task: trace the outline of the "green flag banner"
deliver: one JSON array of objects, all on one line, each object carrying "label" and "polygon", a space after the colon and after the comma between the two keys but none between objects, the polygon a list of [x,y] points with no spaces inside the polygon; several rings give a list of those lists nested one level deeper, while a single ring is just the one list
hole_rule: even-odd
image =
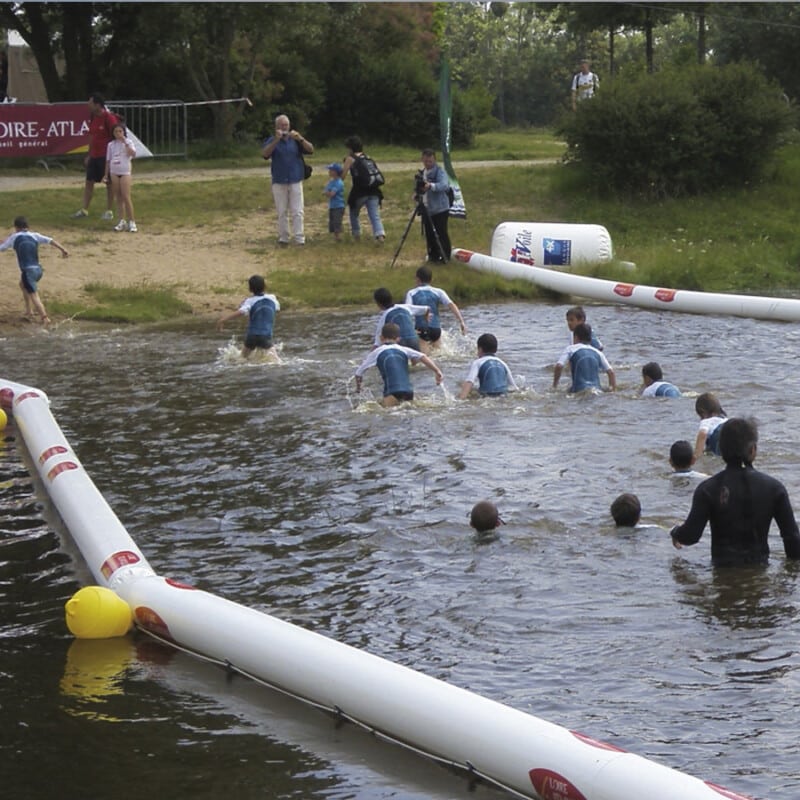
[{"label": "green flag banner", "polygon": [[452,108],[452,98],[450,88],[450,70],[448,60],[442,59],[440,75],[440,128],[442,159],[449,179],[450,184],[454,191],[454,201],[450,210],[450,216],[459,218],[466,219],[466,209],[460,185],[455,175],[450,156]]}]

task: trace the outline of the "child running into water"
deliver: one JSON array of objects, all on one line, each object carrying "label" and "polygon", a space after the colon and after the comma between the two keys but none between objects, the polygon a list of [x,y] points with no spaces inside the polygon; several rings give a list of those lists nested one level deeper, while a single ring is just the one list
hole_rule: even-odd
[{"label": "child running into water", "polygon": [[477,341],[477,348],[478,358],[472,362],[467,377],[463,383],[459,395],[459,399],[467,399],[474,386],[477,386],[479,394],[483,396],[498,396],[505,395],[509,391],[517,391],[518,387],[509,368],[505,362],[495,356],[498,346],[497,339],[493,334],[485,333],[480,336]]},{"label": "child running into water", "polygon": [[420,350],[420,342],[414,324],[414,315],[419,314],[429,316],[430,310],[429,306],[408,304],[395,304],[391,292],[382,286],[374,291],[373,298],[382,312],[377,322],[374,341],[374,347],[378,347],[381,343],[382,330],[385,323],[393,323],[399,326],[399,344],[415,350]]},{"label": "child running into water", "polygon": [[[578,324],[588,324],[585,309],[581,306],[575,306],[567,310],[566,315],[567,326],[569,330],[569,337],[568,346],[572,344],[574,331]],[[602,352],[604,348],[603,344],[593,332],[590,344],[598,350]]]},{"label": "child running into water", "polygon": [[105,182],[110,183],[117,206],[119,221],[114,227],[115,231],[120,232],[125,231],[138,232],[131,196],[132,178],[131,160],[136,156],[135,147],[122,123],[118,122],[114,126],[112,131],[113,139],[107,144]]},{"label": "child running into water", "polygon": [[10,235],[0,246],[0,251],[4,251],[12,247],[15,251],[21,273],[20,284],[26,308],[25,317],[32,320],[35,310],[39,315],[43,324],[48,324],[50,320],[37,290],[37,285],[43,274],[43,269],[39,263],[38,244],[49,244],[58,249],[64,258],[68,257],[68,251],[52,238],[29,230],[28,223],[25,217],[19,216],[14,219],[15,232]]},{"label": "child running into water", "polygon": [[719,441],[723,425],[727,421],[727,416],[715,395],[711,392],[699,395],[696,400],[695,409],[701,420],[694,447],[694,459],[699,459],[705,451],[720,456]]},{"label": "child running into water", "polygon": [[443,377],[441,370],[428,356],[418,351],[400,344],[400,330],[398,324],[389,322],[383,325],[380,337],[381,344],[369,353],[355,372],[356,390],[361,392],[363,373],[372,366],[377,366],[383,380],[383,397],[380,404],[386,407],[391,407],[405,401],[413,401],[414,395],[409,374],[409,361],[420,362],[435,373],[437,385],[441,384]]},{"label": "child running into water", "polygon": [[343,218],[345,206],[344,191],[344,183],[342,179],[343,165],[336,163],[332,163],[327,166],[329,180],[322,191],[328,198],[328,215],[329,219],[328,229],[334,236],[335,242],[340,242],[343,228]]},{"label": "child running into water", "polygon": [[248,316],[248,325],[245,339],[241,353],[244,358],[248,358],[255,349],[262,349],[269,352],[271,357],[280,364],[280,359],[273,347],[273,332],[275,316],[280,309],[279,302],[274,295],[265,293],[265,279],[259,275],[254,275],[249,278],[248,285],[252,295],[244,300],[237,310],[219,319],[217,328],[221,331],[226,322],[240,316]]},{"label": "child running into water", "polygon": [[[426,343],[433,347],[437,347],[442,334],[439,312],[439,306],[451,310],[459,323],[462,335],[466,334],[466,325],[460,310],[456,304],[452,301],[444,290],[431,286],[432,276],[432,270],[427,266],[422,266],[415,271],[416,287],[407,292],[405,299],[406,305],[417,304],[427,305],[430,309],[429,317],[422,315],[416,316],[415,323],[417,332],[422,343]],[[422,344],[423,349],[427,351],[426,344]]]},{"label": "child running into water", "polygon": [[599,373],[604,370],[607,374],[610,392],[616,390],[616,380],[614,371],[604,354],[591,345],[592,336],[591,327],[585,323],[578,323],[573,332],[573,344],[566,349],[555,365],[553,383],[553,390],[558,384],[564,367],[569,361],[572,378],[572,383],[568,392],[576,393],[588,390],[601,391]]},{"label": "child running into water", "polygon": [[695,490],[690,511],[684,523],[673,528],[670,533],[675,548],[698,543],[706,525],[710,522],[712,565],[720,567],[766,564],[769,556],[768,534],[773,518],[778,525],[787,558],[800,560],[800,533],[786,488],[779,480],[752,468],[757,453],[758,431],[755,422],[749,419],[733,418],[725,422],[720,433],[720,451],[726,465],[724,469],[700,484]]},{"label": "child running into water", "polygon": [[680,390],[674,385],[663,380],[663,373],[659,364],[655,362],[649,362],[642,367],[642,374],[643,384],[640,392],[642,397],[661,397],[676,398],[682,396]]}]

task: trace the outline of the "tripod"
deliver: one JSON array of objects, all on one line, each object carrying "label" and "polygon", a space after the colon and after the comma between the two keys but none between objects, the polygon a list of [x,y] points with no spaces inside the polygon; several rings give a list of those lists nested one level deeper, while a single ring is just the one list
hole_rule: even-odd
[{"label": "tripod", "polygon": [[430,217],[427,209],[422,201],[421,197],[417,196],[417,204],[410,217],[404,232],[401,238],[389,268],[393,268],[414,221],[418,215],[423,221],[423,226],[426,222],[432,232],[441,258],[444,263],[449,260],[446,256],[437,231]]}]

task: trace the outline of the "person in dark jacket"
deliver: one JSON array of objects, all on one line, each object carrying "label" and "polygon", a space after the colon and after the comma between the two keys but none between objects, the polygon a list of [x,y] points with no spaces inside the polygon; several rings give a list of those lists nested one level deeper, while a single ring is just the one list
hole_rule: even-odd
[{"label": "person in dark jacket", "polygon": [[720,450],[726,465],[725,469],[704,481],[695,490],[690,511],[684,523],[671,529],[671,537],[676,548],[697,543],[702,535],[706,524],[710,522],[712,562],[714,566],[739,566],[765,564],[769,556],[768,533],[773,518],[778,525],[787,558],[800,559],[800,533],[786,489],[780,481],[752,468],[757,450],[758,433],[756,423],[751,419],[734,418],[726,421],[720,435]]}]

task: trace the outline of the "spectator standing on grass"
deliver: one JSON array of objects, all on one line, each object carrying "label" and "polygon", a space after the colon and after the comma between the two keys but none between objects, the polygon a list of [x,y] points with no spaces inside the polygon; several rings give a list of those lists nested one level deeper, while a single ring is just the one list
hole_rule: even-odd
[{"label": "spectator standing on grass", "polygon": [[[93,93],[88,100],[88,108],[90,113],[89,132],[89,147],[85,162],[86,173],[82,207],[71,216],[75,218],[89,217],[89,206],[91,202],[95,183],[103,183],[106,173],[106,158],[108,145],[113,139],[113,127],[118,121],[116,115],[106,109],[104,97],[99,93]],[[107,209],[102,215],[102,220],[112,220],[114,216],[112,187],[110,183],[106,185]]]},{"label": "spectator standing on grass", "polygon": [[373,236],[377,242],[381,243],[385,242],[385,231],[381,216],[381,205],[384,197],[379,184],[366,185],[367,181],[365,174],[365,161],[367,157],[363,151],[363,145],[360,137],[354,135],[345,139],[345,145],[348,150],[348,155],[344,158],[343,171],[343,176],[351,175],[353,183],[347,201],[352,235],[356,240],[360,240],[361,232],[359,216],[362,208],[366,205],[368,218],[372,229]]},{"label": "spectator standing on grass", "polygon": [[345,202],[344,197],[344,184],[342,178],[343,168],[341,164],[333,162],[327,166],[329,179],[322,191],[328,199],[328,231],[333,234],[336,242],[340,242],[342,233]]},{"label": "spectator standing on grass", "polygon": [[572,107],[575,112],[578,103],[593,97],[595,93],[599,88],[599,80],[596,74],[590,70],[590,63],[587,58],[580,61],[580,71],[573,76],[571,88],[572,98]]},{"label": "spectator standing on grass", "polygon": [[137,228],[131,196],[132,178],[131,160],[136,156],[136,150],[132,140],[127,134],[125,126],[122,122],[117,122],[113,128],[113,140],[107,145],[105,182],[111,185],[120,218],[114,230],[118,232],[126,231],[137,232]]},{"label": "spectator standing on grass", "polygon": [[303,154],[313,154],[315,148],[301,133],[291,128],[290,119],[285,115],[278,115],[275,120],[275,133],[265,140],[262,152],[263,158],[271,161],[272,192],[278,219],[278,246],[288,246],[290,239],[290,232],[296,244],[305,245],[304,222],[304,195],[303,191],[304,169]]},{"label": "spectator standing on grass", "polygon": [[419,198],[427,211],[422,217],[426,238],[428,263],[444,263],[450,260],[451,244],[448,232],[448,223],[451,204],[449,192],[450,184],[446,171],[440,167],[436,161],[434,150],[427,148],[422,151],[421,158],[423,166],[422,175],[422,196]]}]

